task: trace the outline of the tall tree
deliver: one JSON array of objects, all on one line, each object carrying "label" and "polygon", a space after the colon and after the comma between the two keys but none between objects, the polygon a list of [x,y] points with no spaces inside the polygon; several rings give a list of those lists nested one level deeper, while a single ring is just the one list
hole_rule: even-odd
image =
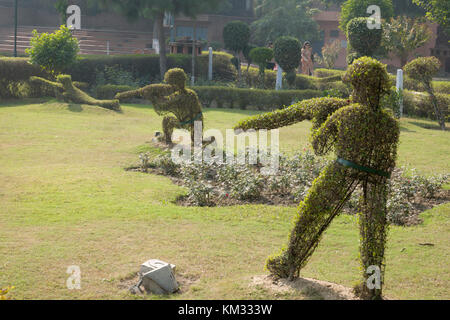
[{"label": "tall tree", "polygon": [[426,10],[426,15],[428,19],[439,24],[443,27],[447,34],[450,34],[450,0],[413,0],[415,4],[419,5]]},{"label": "tall tree", "polygon": [[425,45],[432,35],[430,28],[424,23],[417,19],[409,18],[401,15],[400,17],[393,19],[385,25],[385,45],[388,51],[391,52],[400,58],[402,68],[408,62],[408,58],[414,50]]},{"label": "tall tree", "polygon": [[258,19],[251,25],[253,40],[254,43],[263,46],[270,42],[275,42],[276,39],[282,36],[291,36],[296,38],[301,41],[307,40],[312,41],[319,39],[318,25],[312,16],[319,11],[312,7],[311,0],[259,0],[255,9]]},{"label": "tall tree", "polygon": [[164,21],[165,13],[170,13],[176,16],[181,14],[189,17],[195,19],[197,14],[211,10],[215,10],[224,0],[100,0],[105,7],[110,7],[115,11],[127,17],[128,19],[133,20],[141,17],[154,20],[156,29],[158,36],[158,40],[160,48],[160,68],[161,78],[163,79],[167,69],[166,42],[166,38],[163,25]]}]

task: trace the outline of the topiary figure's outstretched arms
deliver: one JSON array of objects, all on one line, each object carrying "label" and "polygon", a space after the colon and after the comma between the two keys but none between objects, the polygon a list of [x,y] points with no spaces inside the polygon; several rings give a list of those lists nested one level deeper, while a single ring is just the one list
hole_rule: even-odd
[{"label": "topiary figure's outstretched arms", "polygon": [[70,75],[59,75],[57,78],[58,81],[63,87],[64,92],[63,93],[65,100],[70,101],[76,103],[92,105],[96,105],[105,108],[116,111],[121,111],[119,100],[98,100],[91,97],[87,94],[74,86]]},{"label": "topiary figure's outstretched arms", "polygon": [[330,152],[334,145],[337,137],[338,131],[338,127],[341,117],[343,108],[329,116],[327,119],[318,129],[314,131],[311,137],[311,141],[315,154],[320,156],[325,155]]},{"label": "topiary figure's outstretched arms", "polygon": [[349,100],[334,98],[315,98],[313,99],[305,100],[297,103],[287,108],[251,117],[240,122],[236,125],[234,129],[239,129],[246,130],[253,129],[257,130],[264,129],[270,130],[287,126],[306,120],[313,120],[313,129],[317,129],[332,113],[341,108],[350,104]]}]

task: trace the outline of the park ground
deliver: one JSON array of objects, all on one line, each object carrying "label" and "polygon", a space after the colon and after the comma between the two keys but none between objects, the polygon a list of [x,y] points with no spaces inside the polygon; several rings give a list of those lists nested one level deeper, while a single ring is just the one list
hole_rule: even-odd
[{"label": "park ground", "polygon": [[[127,171],[123,168],[137,163],[139,153],[146,150],[154,132],[160,130],[161,120],[149,105],[124,105],[122,114],[92,106],[62,104],[52,100],[0,103],[0,286],[13,285],[12,299],[138,299],[127,292],[126,285],[138,270],[141,263],[153,257],[177,264],[177,275],[183,284],[181,293],[168,297],[146,296],[150,299],[316,299],[321,297],[312,291],[275,293],[264,287],[252,285],[252,276],[268,274],[264,269],[265,258],[277,251],[286,242],[296,208],[255,205],[215,208],[181,207],[174,204],[175,199],[187,191],[172,183],[168,177]],[[385,294],[392,299],[448,299],[450,295],[450,278],[448,272],[450,261],[450,202],[422,213],[423,224],[411,227],[391,226],[388,240]],[[332,224],[301,276],[337,283],[351,288],[359,279],[358,248],[358,225],[355,216],[341,215]],[[401,122],[401,138],[398,164],[414,168],[426,175],[450,172],[450,131],[442,132],[434,121],[403,118]],[[206,109],[205,115],[206,128],[226,129],[256,111],[220,109]],[[309,121],[280,130],[280,143],[282,151],[289,152],[308,147]],[[67,290],[67,266],[78,265],[81,269],[81,290]]]}]

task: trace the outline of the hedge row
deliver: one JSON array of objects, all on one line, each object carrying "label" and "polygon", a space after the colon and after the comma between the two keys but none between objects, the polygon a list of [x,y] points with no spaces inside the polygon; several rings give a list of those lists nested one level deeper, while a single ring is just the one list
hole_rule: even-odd
[{"label": "hedge row", "polygon": [[282,90],[278,91],[272,90],[252,89],[248,89],[224,87],[203,86],[201,87],[193,87],[192,89],[197,93],[202,104],[206,107],[233,108],[246,109],[249,107],[254,107],[259,110],[270,110],[282,108],[290,105],[294,102],[317,97],[321,97],[323,93],[321,91],[308,89],[306,90]]},{"label": "hedge row", "polygon": [[[404,114],[410,116],[415,117],[428,118],[433,120],[437,120],[436,119],[433,106],[429,95],[425,93],[406,90],[404,90]],[[450,99],[450,95],[437,93],[436,96],[438,100],[439,107],[448,122],[450,114],[449,111]]]},{"label": "hedge row", "polygon": [[[413,117],[430,118],[428,119],[437,120],[434,112],[434,108],[432,104],[431,97],[427,93],[404,90],[403,93],[404,108],[403,110],[405,115]],[[446,120],[446,121],[450,121],[450,94],[445,94],[437,93],[436,96],[438,101],[438,105]]]},{"label": "hedge row", "polygon": [[124,85],[113,85],[110,84],[102,86],[96,87],[94,95],[98,98],[96,99],[114,99],[117,94],[123,92],[124,92],[136,89],[135,87]]},{"label": "hedge row", "polygon": [[[95,83],[96,77],[96,71],[100,72],[104,71],[106,66],[112,67],[116,66],[125,71],[131,72],[135,78],[148,78],[151,82],[156,81],[160,81],[160,76],[159,55],[154,54],[144,55],[124,55],[102,56],[93,55],[85,56],[81,56],[75,64],[65,70],[64,73],[71,74],[75,81],[87,82],[91,85]],[[231,61],[232,56],[228,54],[219,52],[215,52],[213,56],[213,76],[215,80],[232,81],[236,78],[236,70]],[[192,67],[192,59],[191,55],[173,54],[167,55],[167,68],[182,68],[187,74],[191,73]],[[207,78],[208,70],[208,55],[197,56],[196,75]]]}]

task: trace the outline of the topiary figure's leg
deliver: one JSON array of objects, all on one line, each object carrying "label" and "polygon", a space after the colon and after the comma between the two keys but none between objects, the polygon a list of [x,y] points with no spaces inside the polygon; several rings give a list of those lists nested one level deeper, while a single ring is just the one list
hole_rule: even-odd
[{"label": "topiary figure's leg", "polygon": [[[386,205],[387,201],[388,189],[386,181],[377,181],[377,184],[367,183],[363,186],[363,194],[360,200],[360,211],[359,215],[360,233],[360,262],[363,274],[363,282],[357,288],[356,292],[361,298],[368,299],[381,299],[382,291],[382,286],[384,278],[384,255],[387,232],[387,212]],[[374,267],[379,269],[380,272],[379,287],[369,288],[368,281],[374,271]],[[374,286],[376,283],[374,279],[370,279],[371,286]],[[368,268],[372,266],[372,271]],[[385,180],[381,178],[378,180]]]},{"label": "topiary figure's leg", "polygon": [[333,163],[327,167],[315,181],[310,189],[306,198],[299,206],[294,228],[291,233],[289,241],[289,246],[278,256],[269,258],[266,264],[266,266],[272,274],[282,278],[288,277],[292,280],[305,265],[317,246],[323,233],[337,214],[341,211],[342,207],[349,198],[358,184],[358,180],[349,176],[351,170],[342,166],[337,163]]},{"label": "topiary figure's leg", "polygon": [[165,116],[163,119],[162,123],[164,136],[166,144],[172,144],[172,139],[171,139],[174,128],[176,128],[179,122],[178,121],[175,117],[171,116]]}]

